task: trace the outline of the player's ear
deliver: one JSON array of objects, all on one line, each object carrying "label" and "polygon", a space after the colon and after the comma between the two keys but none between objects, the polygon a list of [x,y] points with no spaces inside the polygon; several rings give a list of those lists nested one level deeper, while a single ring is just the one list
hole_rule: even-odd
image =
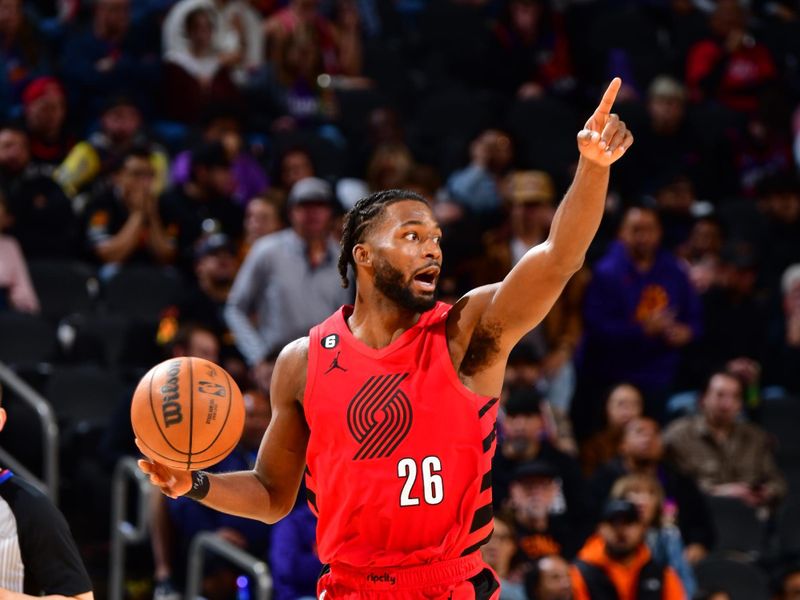
[{"label": "player's ear", "polygon": [[356,265],[366,266],[370,266],[372,262],[372,256],[371,249],[367,243],[359,243],[354,246],[353,251],[353,258]]},{"label": "player's ear", "polygon": [[2,431],[3,430],[7,420],[7,414],[5,409],[4,408],[0,408],[0,431]]}]

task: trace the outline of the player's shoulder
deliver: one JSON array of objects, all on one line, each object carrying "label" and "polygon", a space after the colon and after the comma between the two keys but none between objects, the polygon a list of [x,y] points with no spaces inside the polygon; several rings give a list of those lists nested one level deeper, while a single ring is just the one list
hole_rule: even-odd
[{"label": "player's shoulder", "polygon": [[303,336],[290,342],[285,345],[279,354],[278,361],[292,361],[292,362],[300,360],[307,361],[310,340],[309,336]]},{"label": "player's shoulder", "polygon": [[447,323],[448,339],[456,339],[463,335],[470,337],[472,332],[494,297],[500,284],[496,283],[475,288],[466,293],[456,302],[448,313]]}]

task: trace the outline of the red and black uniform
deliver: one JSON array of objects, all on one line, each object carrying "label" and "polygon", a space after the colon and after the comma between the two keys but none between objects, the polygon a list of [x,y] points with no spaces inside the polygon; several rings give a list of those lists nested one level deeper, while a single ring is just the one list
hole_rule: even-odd
[{"label": "red and black uniform", "polygon": [[390,345],[373,350],[353,336],[345,322],[353,307],[345,307],[311,330],[304,409],[310,432],[307,454],[306,484],[312,509],[318,516],[317,540],[320,559],[329,564],[318,585],[319,598],[419,598],[486,599],[499,597],[499,585],[480,557],[479,548],[492,532],[491,460],[495,449],[497,400],[473,393],[461,383],[451,361],[446,336],[446,321],[450,306],[440,302]]}]

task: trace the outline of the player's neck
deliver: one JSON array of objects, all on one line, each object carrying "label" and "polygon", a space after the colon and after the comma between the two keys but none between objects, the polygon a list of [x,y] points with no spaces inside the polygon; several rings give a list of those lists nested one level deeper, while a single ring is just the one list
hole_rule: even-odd
[{"label": "player's neck", "polygon": [[409,311],[402,308],[378,292],[364,293],[357,291],[353,312],[347,320],[348,326],[354,336],[365,344],[373,348],[378,349],[388,346],[405,332],[416,324],[422,313]]}]

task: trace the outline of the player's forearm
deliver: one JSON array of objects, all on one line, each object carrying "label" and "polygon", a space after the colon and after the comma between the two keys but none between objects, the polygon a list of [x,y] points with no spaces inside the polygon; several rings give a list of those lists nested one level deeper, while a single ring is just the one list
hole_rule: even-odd
[{"label": "player's forearm", "polygon": [[573,182],[555,214],[547,242],[551,248],[551,256],[553,261],[569,270],[576,271],[583,263],[587,250],[599,227],[604,210],[609,179],[609,167],[596,165],[581,156]]},{"label": "player's forearm", "polygon": [[209,482],[208,494],[201,502],[206,506],[228,514],[257,520],[270,524],[275,523],[286,515],[288,511],[282,502],[278,502],[269,491],[267,485],[261,481],[254,471],[241,471],[221,474],[208,474]]}]

